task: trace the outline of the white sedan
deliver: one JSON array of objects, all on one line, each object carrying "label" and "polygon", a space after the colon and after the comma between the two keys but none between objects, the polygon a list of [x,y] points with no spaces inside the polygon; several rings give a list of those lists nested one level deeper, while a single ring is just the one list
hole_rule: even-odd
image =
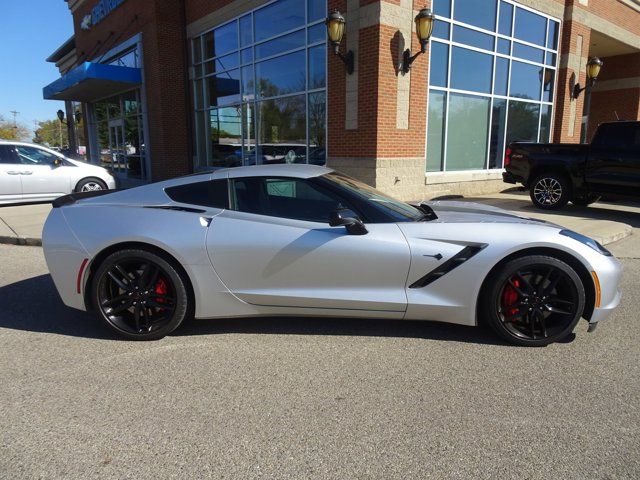
[{"label": "white sedan", "polygon": [[0,141],[0,204],[46,201],[74,192],[82,192],[114,189],[116,185],[114,178],[106,169],[80,161],[69,159],[54,151],[41,146],[27,143]]}]

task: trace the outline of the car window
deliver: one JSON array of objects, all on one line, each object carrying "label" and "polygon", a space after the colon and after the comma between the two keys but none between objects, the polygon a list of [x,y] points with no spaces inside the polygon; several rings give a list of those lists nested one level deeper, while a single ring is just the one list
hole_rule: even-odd
[{"label": "car window", "polygon": [[19,163],[15,155],[14,149],[12,145],[0,145],[0,164],[15,164]]},{"label": "car window", "polygon": [[35,147],[23,146],[18,145],[16,148],[20,163],[28,165],[52,165],[56,159],[59,159],[60,157],[41,149]]},{"label": "car window", "polygon": [[339,209],[350,208],[343,200],[319,186],[312,184],[305,179],[273,177],[250,177],[234,179],[232,185],[232,209],[244,212],[270,216],[323,223],[328,223],[331,213]]},{"label": "car window", "polygon": [[228,185],[227,180],[214,180],[212,181],[198,182],[172,187],[164,188],[167,195],[174,201],[181,203],[224,209],[228,208]]},{"label": "car window", "polygon": [[602,147],[625,150],[638,150],[640,147],[640,127],[634,124],[604,124],[599,127],[596,135],[593,140],[592,145],[598,147]]}]

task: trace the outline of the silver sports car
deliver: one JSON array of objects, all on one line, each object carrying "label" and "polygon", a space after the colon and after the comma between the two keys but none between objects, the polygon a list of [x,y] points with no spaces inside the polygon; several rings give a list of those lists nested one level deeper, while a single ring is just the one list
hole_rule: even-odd
[{"label": "silver sports car", "polygon": [[159,339],[176,329],[190,315],[199,319],[259,316],[310,316],[355,317],[437,321],[468,325],[487,324],[502,338],[519,345],[542,346],[567,337],[581,317],[588,321],[590,331],[619,304],[620,263],[603,247],[591,239],[552,224],[518,216],[493,207],[461,202],[432,202],[413,205],[399,202],[352,178],[323,167],[299,165],[272,165],[234,168],[186,177],[117,192],[92,192],[67,195],[56,200],[43,231],[44,252],[53,280],[66,306],[95,312],[109,327],[128,339]]}]

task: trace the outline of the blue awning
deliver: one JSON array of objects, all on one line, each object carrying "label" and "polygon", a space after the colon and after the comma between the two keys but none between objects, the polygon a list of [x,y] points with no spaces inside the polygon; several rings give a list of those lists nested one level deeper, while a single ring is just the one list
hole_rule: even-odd
[{"label": "blue awning", "polygon": [[79,66],[73,69],[54,82],[43,88],[43,98],[49,100],[70,100],[84,102],[90,102],[113,95],[132,88],[142,83],[141,70],[136,68],[85,62]]}]

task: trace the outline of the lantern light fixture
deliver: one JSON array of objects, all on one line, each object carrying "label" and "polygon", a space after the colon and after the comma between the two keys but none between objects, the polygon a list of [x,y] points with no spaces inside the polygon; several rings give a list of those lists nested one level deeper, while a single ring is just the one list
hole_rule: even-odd
[{"label": "lantern light fixture", "polygon": [[346,67],[347,74],[351,75],[354,70],[354,56],[353,51],[349,50],[345,55],[340,52],[340,45],[344,36],[345,26],[345,20],[341,13],[337,10],[334,10],[326,19],[325,21],[328,39],[334,50],[334,54],[342,60]]},{"label": "lantern light fixture", "polygon": [[573,99],[578,99],[580,95],[587,87],[592,88],[596,82],[604,62],[597,57],[593,57],[587,62],[586,71],[587,78],[585,87],[583,87],[578,83],[574,86],[573,95]]},{"label": "lantern light fixture", "polygon": [[425,53],[434,28],[435,16],[430,9],[422,8],[415,18],[416,33],[420,42],[421,48],[417,53],[412,56],[410,49],[406,49],[403,54],[403,59],[401,69],[404,74],[409,73],[412,64],[418,56]]}]

